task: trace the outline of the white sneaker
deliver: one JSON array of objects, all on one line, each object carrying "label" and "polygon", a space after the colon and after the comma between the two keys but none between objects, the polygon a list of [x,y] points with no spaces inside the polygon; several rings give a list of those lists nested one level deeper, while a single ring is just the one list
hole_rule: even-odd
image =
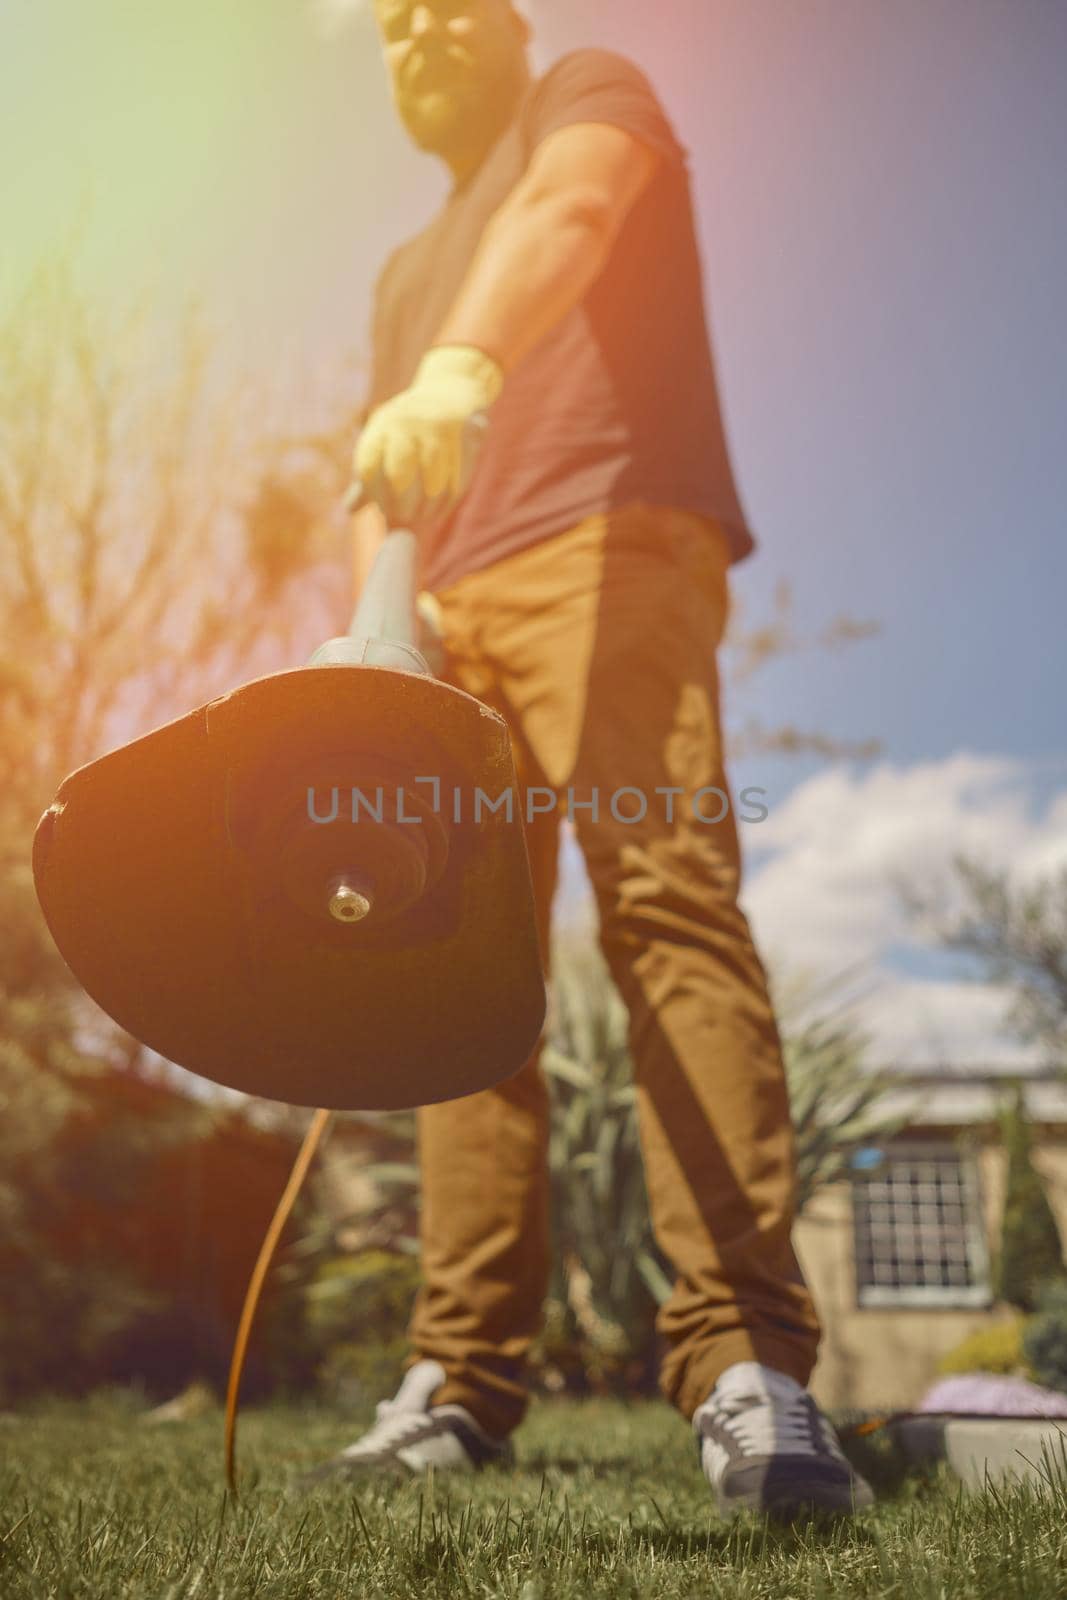
[{"label": "white sneaker", "polygon": [[806,1389],[786,1374],[751,1360],[733,1365],[722,1374],[709,1397],[693,1416],[702,1468],[715,1493],[720,1512],[726,1516],[744,1508],[761,1510],[781,1519],[812,1511],[850,1512],[874,1504],[873,1490],[846,1459],[834,1430]]},{"label": "white sneaker", "polygon": [[438,1362],[423,1359],[409,1369],[394,1399],[377,1403],[375,1424],[362,1437],[331,1460],[304,1476],[303,1483],[334,1475],[379,1472],[473,1471],[491,1462],[507,1462],[512,1458],[509,1441],[496,1441],[486,1434],[467,1410],[459,1405],[430,1406],[432,1395],[446,1380],[446,1373]]}]

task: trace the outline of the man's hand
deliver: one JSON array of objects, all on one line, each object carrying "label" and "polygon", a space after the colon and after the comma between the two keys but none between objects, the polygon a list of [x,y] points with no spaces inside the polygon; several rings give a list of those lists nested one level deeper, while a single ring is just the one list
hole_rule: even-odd
[{"label": "man's hand", "polygon": [[487,420],[485,415],[500,393],[504,375],[498,363],[478,349],[459,344],[433,347],[423,359],[409,388],[374,410],[361,434],[354,455],[354,471],[366,496],[381,506],[390,522],[401,522],[430,505],[435,510],[446,510],[462,496],[470,480]]}]

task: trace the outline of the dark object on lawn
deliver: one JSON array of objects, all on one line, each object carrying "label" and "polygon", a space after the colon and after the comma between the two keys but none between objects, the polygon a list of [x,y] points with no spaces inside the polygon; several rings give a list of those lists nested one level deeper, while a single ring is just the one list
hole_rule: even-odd
[{"label": "dark object on lawn", "polygon": [[413,644],[414,535],[395,531],[386,539],[347,636],[324,645],[306,667],[257,679],[69,775],[37,828],[33,861],[38,896],[59,950],[91,996],[124,1028],[167,1059],[227,1086],[300,1105],[369,1110],[404,1108],[469,1094],[506,1078],[527,1060],[544,1022],[545,998],[521,816],[476,801],[509,792],[521,808],[505,720],[471,696],[435,680]]},{"label": "dark object on lawn", "polygon": [[990,1482],[1009,1476],[1028,1478],[1037,1486],[1060,1492],[1067,1461],[1063,1448],[1067,1438],[1067,1421],[1062,1417],[1021,1414],[1016,1415],[958,1411],[902,1412],[868,1421],[840,1432],[844,1448],[853,1456],[871,1433],[883,1428],[893,1447],[908,1460],[913,1470],[936,1471],[944,1461],[970,1489],[984,1491]]}]

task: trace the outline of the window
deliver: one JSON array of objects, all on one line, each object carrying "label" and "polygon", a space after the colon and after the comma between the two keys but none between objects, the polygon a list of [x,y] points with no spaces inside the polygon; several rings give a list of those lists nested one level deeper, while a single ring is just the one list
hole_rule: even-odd
[{"label": "window", "polygon": [[920,1143],[888,1145],[878,1166],[872,1170],[868,1162],[859,1162],[860,1175],[854,1175],[852,1193],[857,1299],[860,1307],[969,1307],[990,1305],[992,1298],[977,1165],[974,1157],[946,1144]]}]

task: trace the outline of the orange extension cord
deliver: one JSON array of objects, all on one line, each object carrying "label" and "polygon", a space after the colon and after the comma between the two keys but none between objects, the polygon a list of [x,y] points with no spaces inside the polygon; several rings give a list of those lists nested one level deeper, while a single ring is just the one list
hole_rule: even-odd
[{"label": "orange extension cord", "polygon": [[320,1109],[315,1111],[293,1166],[288,1182],[275,1210],[256,1261],[246,1293],[235,1341],[228,1379],[225,1421],[225,1472],[229,1490],[236,1496],[235,1451],[239,1393],[250,1337],[263,1287],[279,1241],[302,1187],[315,1154],[330,1123],[332,1112]]}]

